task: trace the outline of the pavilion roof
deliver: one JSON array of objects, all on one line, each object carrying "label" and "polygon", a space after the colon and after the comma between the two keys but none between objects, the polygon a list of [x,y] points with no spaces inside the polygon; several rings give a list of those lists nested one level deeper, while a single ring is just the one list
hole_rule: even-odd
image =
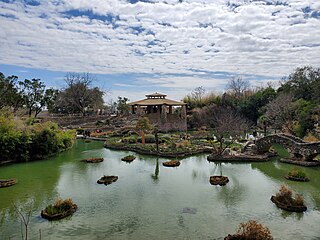
[{"label": "pavilion roof", "polygon": [[[136,105],[143,106],[163,105],[179,106],[186,105],[186,103],[181,102],[164,98],[147,98],[145,99],[129,103],[130,106]],[[148,96],[147,94],[146,96]]]},{"label": "pavilion roof", "polygon": [[148,98],[165,98],[167,95],[156,92],[155,93],[144,95]]}]

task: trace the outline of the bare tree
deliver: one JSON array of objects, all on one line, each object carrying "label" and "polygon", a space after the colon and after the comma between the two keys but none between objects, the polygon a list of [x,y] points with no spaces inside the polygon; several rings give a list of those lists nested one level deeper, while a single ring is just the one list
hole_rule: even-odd
[{"label": "bare tree", "polygon": [[205,111],[202,115],[202,121],[206,121],[206,124],[212,128],[217,141],[219,144],[218,148],[213,144],[216,154],[221,155],[226,148],[227,148],[250,128],[251,124],[247,119],[236,112],[233,109],[215,105],[210,105],[203,110]]},{"label": "bare tree", "polygon": [[245,91],[249,90],[250,84],[248,80],[241,79],[243,78],[239,76],[236,77],[232,77],[229,81],[227,87],[227,89],[234,93],[235,97],[238,98],[242,97]]},{"label": "bare tree", "polygon": [[26,213],[22,213],[24,212],[14,204],[13,205],[14,208],[21,222],[21,235],[22,239],[27,240],[28,238],[28,226],[30,222],[30,218],[32,213],[33,203],[32,201],[30,204],[30,205],[27,210]]},{"label": "bare tree", "polygon": [[266,111],[265,116],[267,121],[276,129],[283,129],[289,131],[289,133],[293,134],[294,133],[293,128],[294,122],[294,111],[295,109],[293,103],[294,97],[292,94],[288,93],[284,93],[282,94],[281,94],[275,99],[266,105]]},{"label": "bare tree", "polygon": [[97,109],[101,109],[103,106],[103,98],[104,92],[97,87],[91,88],[91,84],[94,78],[88,73],[79,74],[77,73],[68,73],[66,76],[65,81],[67,85],[67,88],[60,92],[55,105],[56,112],[69,113],[82,113],[82,115],[85,115],[88,108]]},{"label": "bare tree", "polygon": [[203,86],[200,86],[196,88],[192,91],[192,94],[193,98],[200,102],[201,102],[202,98],[205,93],[205,90]]}]

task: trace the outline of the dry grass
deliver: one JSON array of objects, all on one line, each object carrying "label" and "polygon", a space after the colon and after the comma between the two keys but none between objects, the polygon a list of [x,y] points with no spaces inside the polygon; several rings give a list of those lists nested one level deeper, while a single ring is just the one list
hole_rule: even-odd
[{"label": "dry grass", "polygon": [[320,140],[318,138],[313,135],[313,134],[309,132],[304,138],[303,140],[306,142],[317,142]]},{"label": "dry grass", "polygon": [[251,220],[246,223],[241,223],[238,230],[237,234],[242,235],[240,236],[244,238],[242,239],[251,240],[272,240],[273,238],[269,229],[261,224],[254,220]]},{"label": "dry grass", "polygon": [[279,192],[276,195],[276,199],[281,202],[285,204],[287,204],[299,206],[303,206],[304,204],[304,199],[302,195],[296,194],[294,198],[293,196],[293,193],[291,189],[290,189],[286,186],[285,185],[281,185]]}]

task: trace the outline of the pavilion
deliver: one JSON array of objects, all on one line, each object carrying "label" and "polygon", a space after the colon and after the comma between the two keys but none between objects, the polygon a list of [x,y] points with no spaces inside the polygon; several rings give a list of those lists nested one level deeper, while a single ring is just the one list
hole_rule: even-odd
[{"label": "pavilion", "polygon": [[157,126],[160,131],[187,131],[186,110],[186,103],[181,102],[172,100],[166,98],[167,95],[156,92],[155,93],[146,95],[147,98],[145,99],[129,103],[131,107],[131,113],[140,116],[147,116],[150,120],[152,124]]}]

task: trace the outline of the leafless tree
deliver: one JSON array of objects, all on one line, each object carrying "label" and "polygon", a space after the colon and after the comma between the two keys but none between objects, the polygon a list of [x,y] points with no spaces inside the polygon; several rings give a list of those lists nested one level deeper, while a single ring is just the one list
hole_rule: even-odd
[{"label": "leafless tree", "polygon": [[33,202],[31,202],[30,205],[26,211],[26,213],[22,213],[24,212],[18,207],[14,204],[13,205],[14,209],[18,216],[21,222],[21,235],[22,239],[27,240],[28,238],[28,226],[30,222],[30,218],[32,213],[33,206]]},{"label": "leafless tree", "polygon": [[[230,108],[226,108],[218,106],[212,109],[212,117],[210,120],[210,125],[213,127],[215,135],[219,144],[219,148],[215,152],[220,155],[228,147],[242,135],[250,128],[250,124],[248,120]],[[228,141],[225,140],[228,139]]]},{"label": "leafless tree", "polygon": [[294,98],[292,94],[288,93],[285,93],[281,94],[275,99],[266,105],[266,111],[265,115],[268,121],[271,125],[273,127],[276,129],[285,130],[289,131],[289,133],[294,134],[293,128],[294,122],[294,114],[295,108],[293,102]]},{"label": "leafless tree", "polygon": [[243,97],[244,92],[248,90],[250,86],[250,84],[248,80],[244,80],[242,77],[238,76],[236,77],[232,77],[229,81],[227,87],[227,89],[234,93],[235,97],[240,98],[242,95]]},{"label": "leafless tree", "polygon": [[202,98],[205,93],[206,90],[205,90],[203,86],[200,86],[196,88],[192,91],[192,94],[193,98],[200,102],[201,102]]}]

